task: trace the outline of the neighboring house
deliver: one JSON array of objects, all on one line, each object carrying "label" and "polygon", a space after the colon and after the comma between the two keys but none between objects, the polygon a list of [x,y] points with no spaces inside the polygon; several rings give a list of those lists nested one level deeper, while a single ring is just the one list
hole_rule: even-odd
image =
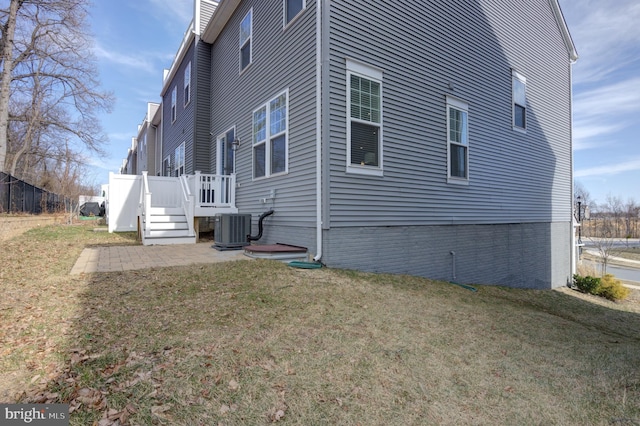
[{"label": "neighboring house", "polygon": [[211,45],[202,42],[200,35],[219,3],[206,0],[194,0],[194,17],[187,30],[171,68],[165,71],[161,93],[162,101],[162,176],[179,176],[183,174],[192,174],[196,171],[208,172],[211,140],[209,120],[211,99],[210,94]]},{"label": "neighboring house", "polygon": [[[283,243],[308,247],[312,256],[331,267],[417,275],[438,279],[533,288],[550,288],[566,285],[571,278],[572,223],[571,64],[578,58],[557,1],[499,2],[491,0],[469,0],[460,2],[285,0],[281,1],[223,0],[199,34],[187,37],[163,87],[163,151],[171,176],[200,172],[234,176],[234,206],[239,213],[251,213],[255,224],[258,215],[273,208],[260,243]],[[191,101],[204,97],[197,105],[184,105],[184,78],[191,63]],[[210,65],[207,83],[200,78],[207,59]]]},{"label": "neighboring house", "polygon": [[143,170],[148,172],[153,175],[156,175],[156,165],[157,157],[156,152],[159,139],[158,136],[158,124],[154,124],[154,119],[158,120],[160,116],[159,110],[161,105],[157,103],[147,103],[147,112],[142,122],[138,127],[138,134],[136,138],[137,148],[137,174],[141,174]]},{"label": "neighboring house", "polygon": [[127,153],[127,157],[124,159],[120,169],[120,174],[134,175],[139,174],[138,167],[138,156],[139,152],[138,147],[137,138],[131,138],[131,145]]}]

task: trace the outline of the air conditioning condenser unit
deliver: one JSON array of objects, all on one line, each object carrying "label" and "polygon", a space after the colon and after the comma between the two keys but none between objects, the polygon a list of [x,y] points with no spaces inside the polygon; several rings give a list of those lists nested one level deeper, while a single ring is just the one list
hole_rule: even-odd
[{"label": "air conditioning condenser unit", "polygon": [[214,243],[213,247],[219,250],[228,250],[239,249],[250,244],[249,243],[246,236],[251,234],[251,214],[221,214],[215,217],[214,234]]}]

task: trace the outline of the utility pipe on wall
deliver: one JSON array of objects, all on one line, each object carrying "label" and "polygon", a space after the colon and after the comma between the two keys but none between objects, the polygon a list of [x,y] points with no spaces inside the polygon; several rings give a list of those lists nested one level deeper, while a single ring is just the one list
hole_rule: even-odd
[{"label": "utility pipe on wall", "polygon": [[317,0],[316,3],[316,208],[316,213],[317,217],[316,222],[316,236],[317,242],[316,255],[313,259],[317,262],[322,258],[323,251],[322,238],[323,237],[322,230],[322,197],[323,199],[322,189],[322,103],[321,99],[322,95],[322,87],[321,85],[322,75],[322,6],[323,0]]}]

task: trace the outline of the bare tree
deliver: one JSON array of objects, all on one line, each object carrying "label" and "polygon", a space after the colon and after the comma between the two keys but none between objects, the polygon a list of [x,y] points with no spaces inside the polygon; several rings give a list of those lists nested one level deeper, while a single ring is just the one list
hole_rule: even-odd
[{"label": "bare tree", "polygon": [[629,243],[629,239],[633,237],[635,233],[635,224],[637,223],[637,219],[640,213],[640,206],[630,197],[623,206],[624,217],[625,227],[625,236],[627,243],[627,248]]},{"label": "bare tree", "polygon": [[601,237],[594,237],[588,238],[597,249],[601,264],[601,272],[603,276],[607,273],[607,267],[609,262],[615,251],[615,246],[614,244],[615,240],[612,236],[613,229],[613,223],[610,221],[604,221],[602,230]]},{"label": "bare tree", "polygon": [[33,170],[34,165],[43,165],[42,161],[33,162],[33,158],[45,159],[47,154],[70,156],[76,156],[76,162],[82,160],[78,153],[84,149],[102,155],[102,146],[106,139],[95,116],[98,111],[110,111],[113,96],[100,90],[97,80],[97,69],[91,51],[86,22],[89,0],[10,0],[8,9],[0,9],[0,45],[2,72],[0,86],[0,171],[9,170],[13,175],[20,171],[24,174],[42,174],[45,170]]},{"label": "bare tree", "polygon": [[592,208],[594,203],[589,192],[580,181],[574,181],[574,195],[576,199],[580,197],[582,205],[585,209],[586,207]]}]

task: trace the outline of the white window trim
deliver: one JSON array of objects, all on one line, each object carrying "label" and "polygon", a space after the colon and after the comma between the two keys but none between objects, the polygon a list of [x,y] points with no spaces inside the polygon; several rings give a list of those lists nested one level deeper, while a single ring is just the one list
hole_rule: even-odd
[{"label": "white window trim", "polygon": [[[184,73],[183,90],[183,94],[188,91],[188,101],[186,97],[185,97],[183,106],[186,107],[191,101],[191,62],[189,62],[186,67]],[[188,77],[188,87],[187,84],[187,75]]]},{"label": "white window trim", "polygon": [[[513,130],[523,133],[527,134],[528,116],[528,108],[526,104],[526,78],[521,74],[514,70],[512,70],[512,78],[511,82],[512,86],[511,88],[512,96],[511,104],[512,108],[512,126]],[[515,104],[516,106],[515,98],[515,94],[513,88],[514,80],[518,80],[525,85],[525,105],[521,105],[525,110],[525,128],[516,126],[515,121]]]},{"label": "white window trim", "polygon": [[[251,128],[252,174],[252,180],[256,181],[270,178],[271,177],[280,176],[288,174],[289,152],[289,89],[287,88],[269,99],[268,101],[260,105],[252,111],[251,120],[252,125]],[[270,132],[270,103],[284,94],[286,98],[286,125],[284,131],[271,135]],[[284,171],[271,174],[271,146],[270,141],[276,137],[285,134],[285,167]],[[264,142],[260,142],[259,144],[255,144],[253,140],[254,134],[254,114],[262,108],[266,108],[266,133]],[[263,143],[265,144],[265,176],[255,177],[255,172],[254,168],[255,164],[255,152],[254,147]]]},{"label": "white window trim", "polygon": [[171,123],[175,122],[177,118],[177,86],[174,86],[174,87],[171,93],[171,108],[170,112],[171,116]]},{"label": "white window trim", "polygon": [[[447,133],[446,137],[447,145],[447,182],[452,184],[465,185],[469,185],[470,168],[469,165],[469,152],[470,144],[468,139],[466,145],[459,144],[450,140],[450,108],[452,107],[457,110],[464,111],[467,115],[467,138],[469,138],[469,110],[467,102],[446,95],[446,129]],[[466,156],[465,160],[466,172],[466,177],[451,176],[451,144],[466,146]]]},{"label": "white window trim", "polygon": [[287,21],[287,0],[283,0],[283,30],[285,30],[290,27],[303,15],[305,10],[306,10],[306,0],[301,0],[303,1],[301,10],[288,22]]},{"label": "white window trim", "polygon": [[171,157],[172,156],[168,155],[163,159],[162,167],[162,171],[161,175],[166,177],[171,176],[172,169],[171,164]]},{"label": "white window trim", "polygon": [[[239,31],[239,73],[241,74],[245,72],[249,68],[253,62],[253,8],[251,8],[243,18],[240,22]],[[241,32],[242,24],[249,14],[250,16],[250,29],[248,38],[243,42],[241,39]],[[243,69],[242,64],[242,48],[245,46],[248,41],[249,43],[249,62]]]},{"label": "white window trim", "polygon": [[[346,172],[350,173],[373,176],[383,176],[383,158],[384,148],[383,125],[384,121],[383,106],[383,71],[376,67],[348,58],[347,57],[346,62],[346,142]],[[379,164],[377,167],[364,165],[351,164],[351,121],[359,122],[370,125],[375,124],[368,121],[364,121],[352,118],[350,113],[351,99],[351,75],[356,75],[363,78],[374,81],[380,84],[380,114],[379,133]]]},{"label": "white window trim", "polygon": [[[185,148],[186,142],[183,142],[175,149],[174,154],[175,163],[173,168],[173,172],[175,172],[176,177],[180,177],[179,170],[181,166],[184,169],[182,174],[186,174],[186,163],[185,159],[186,153]],[[180,150],[181,152],[180,159],[177,154]],[[181,162],[177,161],[181,159]]]},{"label": "white window trim", "polygon": [[[222,151],[221,147],[223,138],[226,138],[227,133],[233,130],[234,134],[237,138],[236,127],[235,125],[230,127],[216,137],[216,171],[218,175],[223,175],[224,171],[222,165]],[[233,170],[236,170],[235,166],[236,161],[236,157],[234,154],[234,165]]]}]

